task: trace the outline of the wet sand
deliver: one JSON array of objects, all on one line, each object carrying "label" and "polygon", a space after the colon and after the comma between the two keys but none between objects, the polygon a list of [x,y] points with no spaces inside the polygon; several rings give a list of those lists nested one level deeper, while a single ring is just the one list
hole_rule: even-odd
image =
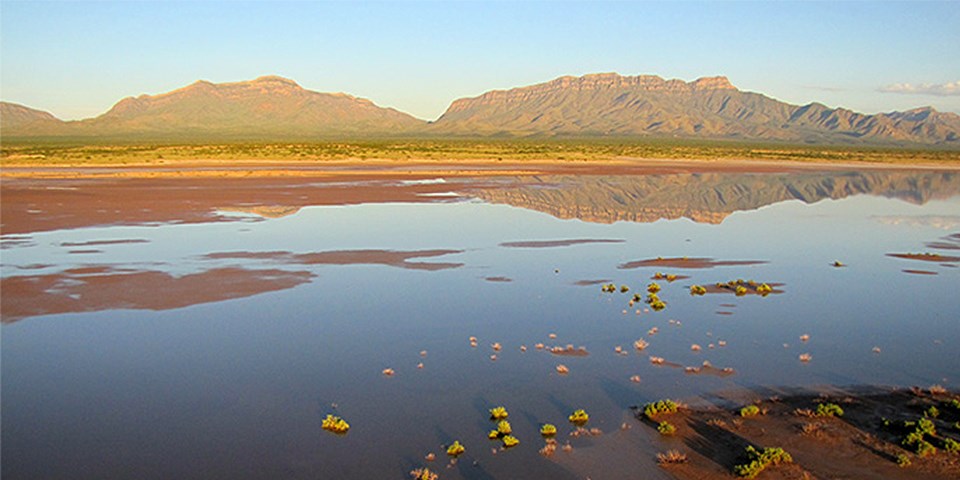
[{"label": "wet sand", "polygon": [[266,292],[290,288],[310,281],[314,274],[304,271],[291,271],[272,269],[218,268],[177,277],[163,271],[116,269],[109,267],[83,267],[45,275],[13,276],[0,279],[0,289],[3,293],[0,311],[3,323],[10,323],[26,317],[51,314],[87,312],[128,308],[133,309],[166,310],[199,304],[246,297]]},{"label": "wet sand", "polygon": [[[859,387],[847,389],[797,390],[759,389],[699,400],[697,404],[676,414],[658,415],[652,421],[639,414],[640,424],[658,439],[653,441],[663,451],[674,449],[687,455],[687,463],[660,467],[678,479],[731,478],[734,464],[743,463],[745,447],[781,447],[793,457],[793,463],[769,467],[758,478],[877,478],[898,479],[919,478],[945,479],[960,476],[960,456],[941,450],[931,456],[921,457],[902,445],[903,431],[895,425],[923,418],[925,409],[937,405],[942,413],[934,422],[939,433],[932,443],[959,436],[952,425],[960,416],[960,411],[943,406],[951,399],[959,397],[956,393],[931,394],[928,390],[891,389],[879,387]],[[816,416],[815,412],[819,403],[835,403],[843,409],[843,417]],[[677,435],[670,437],[660,436],[655,429],[658,421],[668,421],[677,427]],[[745,418],[739,414],[740,407],[756,404],[764,414]],[[911,462],[911,466],[901,467],[896,463],[898,455],[905,455]],[[894,427],[885,426],[885,420]]]},{"label": "wet sand", "polygon": [[634,269],[644,267],[660,267],[690,269],[706,269],[727,266],[744,266],[768,263],[766,261],[756,260],[717,260],[710,258],[693,258],[681,257],[679,258],[657,258],[633,261],[624,263],[618,266],[619,269]]}]

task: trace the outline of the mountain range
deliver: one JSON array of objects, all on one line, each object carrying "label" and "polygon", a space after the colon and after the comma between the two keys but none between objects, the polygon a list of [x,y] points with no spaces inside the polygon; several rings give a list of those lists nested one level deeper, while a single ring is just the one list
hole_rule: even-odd
[{"label": "mountain range", "polygon": [[455,100],[441,117],[431,123],[390,108],[379,107],[369,100],[341,93],[322,93],[305,89],[292,80],[269,75],[249,81],[217,84],[201,81],[168,93],[125,98],[97,118],[63,122],[51,114],[13,103],[0,102],[0,135],[8,138],[47,137],[180,139],[185,138],[268,139],[383,136],[552,137],[697,138],[837,144],[879,143],[960,146],[960,115],[924,107],[902,112],[865,114],[815,103],[797,106],[757,93],[738,90],[726,77],[704,77],[691,82],[664,79],[654,75],[622,76],[614,73],[566,76],[544,83],[507,90],[490,91],[479,96]]}]

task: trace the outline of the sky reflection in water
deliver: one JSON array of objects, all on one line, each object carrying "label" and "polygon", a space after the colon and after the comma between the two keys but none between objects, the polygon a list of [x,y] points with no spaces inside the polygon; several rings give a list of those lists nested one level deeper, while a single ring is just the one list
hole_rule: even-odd
[{"label": "sky reflection in water", "polygon": [[[692,397],[740,387],[880,384],[956,386],[955,361],[960,338],[957,264],[890,258],[887,253],[956,252],[928,248],[960,230],[960,197],[950,191],[920,205],[889,198],[863,195],[806,204],[795,199],[726,214],[719,224],[677,220],[607,224],[558,219],[544,212],[474,201],[416,204],[396,203],[304,208],[293,214],[264,221],[88,228],[47,232],[12,239],[3,252],[3,277],[74,276],[59,287],[79,305],[91,291],[70,289],[85,278],[114,274],[164,274],[169,282],[211,274],[209,281],[173,288],[179,297],[168,302],[103,302],[96,311],[12,319],[5,313],[3,331],[3,477],[143,478],[266,477],[403,478],[429,451],[443,457],[440,445],[459,439],[469,451],[454,469],[437,462],[443,478],[573,478],[577,467],[540,458],[539,424],[550,421],[568,433],[567,414],[583,407],[606,436],[573,441],[584,452],[618,441],[648,444],[641,426],[617,433],[631,405],[666,397]],[[737,297],[729,293],[690,297],[689,286],[739,278],[782,284],[782,295]],[[685,256],[768,262],[699,269],[617,268],[644,259]],[[665,311],[636,313],[627,303],[633,292],[642,291],[657,271],[691,276],[671,283],[661,281]],[[493,455],[486,409],[505,404],[521,447]],[[686,366],[712,365],[736,370],[728,377],[684,373],[683,369],[650,364],[649,354]],[[339,413],[354,426],[345,438],[327,434],[318,427],[325,413]],[[536,344],[586,346],[587,357],[558,357],[532,347]],[[602,294],[599,285],[576,285],[597,278],[631,286],[631,294]],[[221,286],[277,277],[286,282],[240,287],[223,297]],[[134,293],[166,298],[170,293],[148,283]],[[643,459],[617,459],[624,472],[643,466]],[[39,293],[39,310],[56,305],[56,295]],[[651,343],[641,355],[632,350],[638,337]],[[511,248],[509,242],[532,242],[539,248]],[[932,270],[936,275],[904,274],[903,269]],[[554,370],[561,362],[571,370],[565,377]],[[379,373],[388,366],[398,373],[387,379]],[[251,273],[217,278],[209,272]],[[79,248],[94,248],[101,253],[68,253]],[[813,355],[809,364],[798,361],[800,352]],[[623,240],[619,242],[566,242],[562,240]],[[480,340],[477,349],[468,345],[471,334]],[[411,262],[443,268],[410,268]],[[613,353],[621,345],[630,355]]]}]

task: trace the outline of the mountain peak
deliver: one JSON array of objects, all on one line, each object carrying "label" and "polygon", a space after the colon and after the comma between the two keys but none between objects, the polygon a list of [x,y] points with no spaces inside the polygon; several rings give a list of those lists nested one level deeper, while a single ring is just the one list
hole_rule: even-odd
[{"label": "mountain peak", "polygon": [[302,88],[296,81],[283,77],[275,75],[264,75],[266,76],[261,76],[249,82],[253,84],[277,84],[289,86],[289,87]]},{"label": "mountain peak", "polygon": [[693,82],[691,84],[695,90],[711,90],[732,89],[736,89],[726,76],[715,76],[711,77],[703,77],[699,78]]}]

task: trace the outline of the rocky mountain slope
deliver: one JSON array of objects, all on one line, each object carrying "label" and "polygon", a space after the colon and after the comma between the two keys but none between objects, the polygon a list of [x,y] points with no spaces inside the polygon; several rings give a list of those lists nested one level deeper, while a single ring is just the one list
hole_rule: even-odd
[{"label": "rocky mountain slope", "polygon": [[468,135],[637,136],[723,138],[758,140],[780,140],[825,143],[849,143],[866,141],[950,144],[960,145],[960,116],[950,113],[941,113],[929,107],[903,112],[868,115],[815,103],[802,106],[791,105],[757,93],[740,91],[724,77],[702,78],[689,83],[650,75],[629,76],[607,73],[572,77],[562,77],[546,83],[503,91],[491,91],[477,97],[456,100],[431,127],[434,132]]},{"label": "rocky mountain slope", "polygon": [[250,81],[217,84],[201,81],[168,93],[125,98],[104,114],[95,118],[74,122],[63,122],[56,131],[33,131],[28,124],[4,126],[4,134],[13,136],[37,134],[48,135],[102,136],[142,135],[147,136],[209,136],[272,137],[347,134],[381,134],[402,133],[422,127],[425,122],[393,109],[379,107],[370,101],[345,94],[321,93],[305,89],[292,80],[274,76],[266,76]]}]

